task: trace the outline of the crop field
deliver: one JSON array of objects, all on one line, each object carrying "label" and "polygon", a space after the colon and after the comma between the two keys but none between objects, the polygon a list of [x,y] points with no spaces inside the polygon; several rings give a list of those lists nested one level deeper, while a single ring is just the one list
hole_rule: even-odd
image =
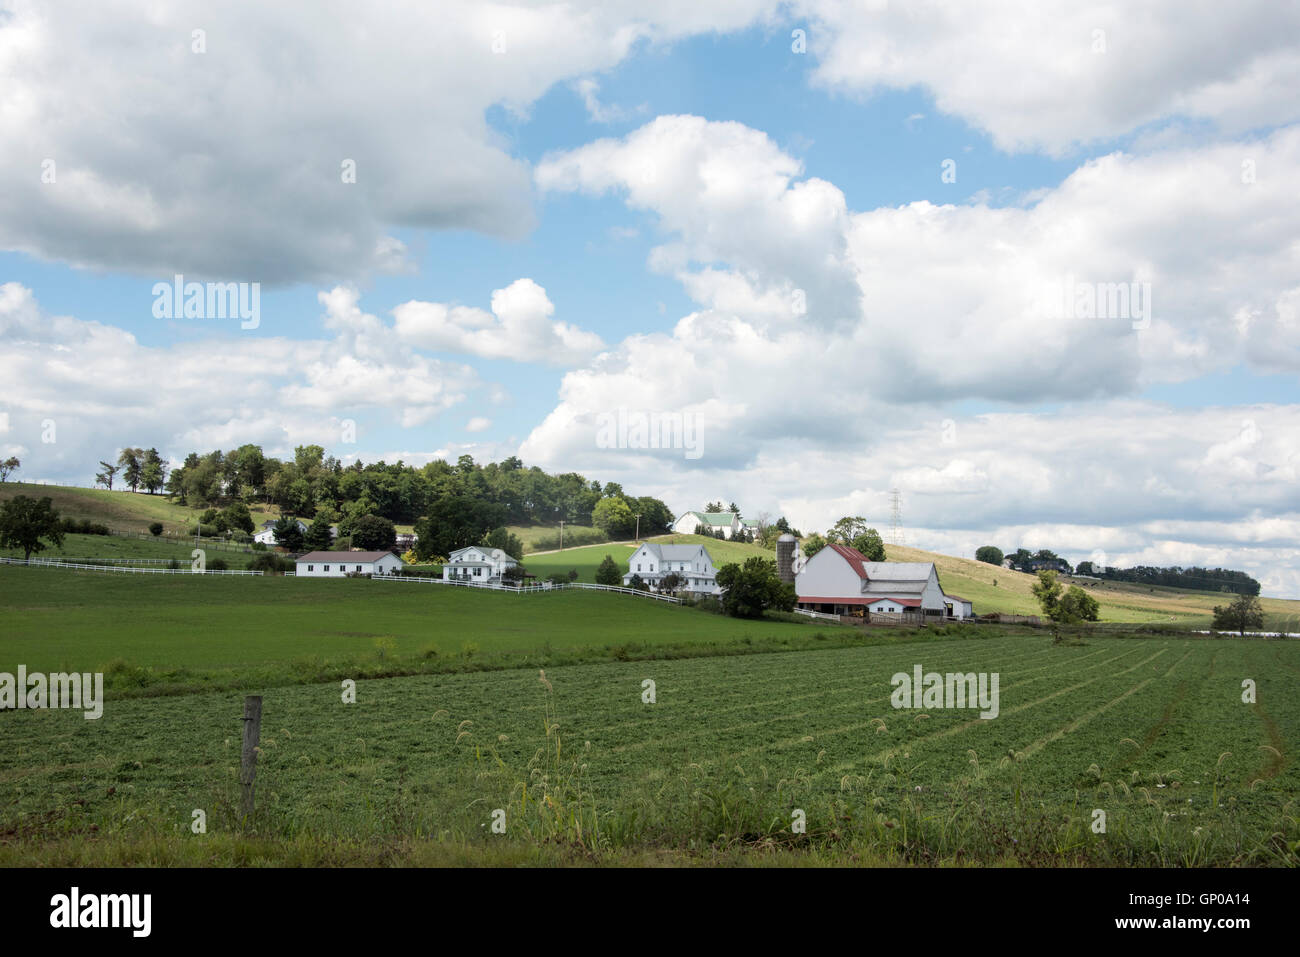
[{"label": "crop field", "polygon": [[[824,862],[1200,865],[1296,865],[1300,834],[1295,746],[1300,732],[1300,644],[1287,641],[1087,637],[1059,646],[1040,633],[1006,634],[984,629],[920,639],[759,654],[591,663],[357,680],[355,703],[344,703],[338,680],[142,698],[110,696],[99,721],[66,710],[0,712],[0,863],[87,863],[145,859],[159,863],[337,862],[409,861],[432,848],[450,848],[470,862],[505,853],[575,853],[606,862],[655,851],[701,858],[722,853],[775,860],[809,854]],[[611,595],[555,595],[543,600],[601,599],[576,607],[519,604],[521,596],[452,592],[438,586],[273,582],[385,589],[384,630],[412,628],[420,601],[454,638],[535,648],[602,615],[615,638],[649,641],[675,618],[740,628],[717,638],[743,642],[745,628],[804,635],[852,633],[781,622],[742,623]],[[33,669],[111,652],[115,640],[94,644],[92,621],[124,617],[101,593],[85,601],[62,646],[40,651],[61,627],[6,589],[4,613],[19,612],[17,635],[6,624],[0,672],[21,660]],[[891,677],[919,665],[924,671],[999,674],[998,716],[983,720],[976,709],[893,708]],[[198,662],[196,647],[210,645],[210,662],[260,659],[278,631],[258,628],[242,643],[212,602],[187,608],[203,630],[165,645],[162,635],[181,625],[143,619],[163,660]],[[247,822],[238,819],[240,710],[243,691],[265,695],[255,813]],[[339,632],[365,626],[345,618],[346,601],[324,599],[319,622],[333,619]],[[207,834],[190,831],[196,809],[206,816]],[[1245,679],[1256,682],[1256,703],[1242,701]],[[249,621],[265,618],[275,602],[264,599]],[[164,590],[147,590],[140,605],[156,605]],[[534,611],[493,615],[487,605]],[[1094,832],[1097,811],[1105,813],[1105,832]]]}]

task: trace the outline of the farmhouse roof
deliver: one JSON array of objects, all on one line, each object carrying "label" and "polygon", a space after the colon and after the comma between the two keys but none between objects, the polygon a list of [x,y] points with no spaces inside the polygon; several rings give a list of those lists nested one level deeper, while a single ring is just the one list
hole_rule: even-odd
[{"label": "farmhouse roof", "polygon": [[376,561],[386,556],[391,556],[391,552],[385,551],[315,551],[302,555],[297,559],[297,563],[310,562],[371,562]]},{"label": "farmhouse roof", "polygon": [[701,545],[679,545],[652,543],[646,542],[642,547],[648,550],[662,561],[689,561],[699,556],[700,552],[704,552],[708,558],[707,548]]},{"label": "farmhouse roof", "polygon": [[466,547],[452,551],[448,557],[450,561],[454,561],[456,556],[472,550],[487,556],[493,562],[507,562],[517,564],[517,560],[501,549],[477,545]]},{"label": "farmhouse roof", "polygon": [[865,556],[855,549],[851,547],[835,543],[829,543],[825,546],[841,556],[849,565],[852,570],[861,578],[866,579],[868,576],[866,570],[868,562]]}]

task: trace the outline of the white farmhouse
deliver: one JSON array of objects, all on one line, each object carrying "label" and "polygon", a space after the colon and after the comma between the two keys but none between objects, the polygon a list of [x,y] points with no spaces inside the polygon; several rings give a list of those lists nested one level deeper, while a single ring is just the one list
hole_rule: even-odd
[{"label": "white farmhouse", "polygon": [[679,534],[701,534],[715,536],[719,528],[727,540],[733,538],[742,527],[741,518],[730,511],[720,512],[710,512],[688,511],[677,519],[672,529]]},{"label": "white farmhouse", "polygon": [[443,580],[466,580],[483,584],[500,582],[505,571],[509,568],[518,566],[519,562],[501,549],[482,546],[471,546],[453,551],[443,567]]},{"label": "white farmhouse", "polygon": [[716,581],[716,569],[707,549],[701,545],[667,545],[655,543],[643,543],[629,558],[629,571],[623,577],[624,586],[629,585],[633,575],[639,575],[652,589],[658,591],[661,579],[672,572],[676,574],[685,582],[678,590],[698,593],[715,594],[719,591]]},{"label": "white farmhouse", "polygon": [[348,574],[357,573],[375,575],[397,574],[404,567],[401,560],[388,551],[315,551],[303,555],[296,560],[296,573],[298,577],[343,577]]},{"label": "white farmhouse", "polygon": [[901,563],[891,562],[872,562],[855,549],[837,544],[828,544],[805,562],[794,581],[800,607],[836,614],[861,614],[865,612],[911,613],[942,618],[947,612],[946,597],[940,585],[935,564],[924,562]]}]

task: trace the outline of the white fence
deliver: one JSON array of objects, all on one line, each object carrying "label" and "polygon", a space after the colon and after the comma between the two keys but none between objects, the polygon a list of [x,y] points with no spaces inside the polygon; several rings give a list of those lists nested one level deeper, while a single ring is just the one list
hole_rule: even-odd
[{"label": "white fence", "polygon": [[185,575],[196,574],[235,576],[263,576],[263,572],[259,570],[217,570],[209,569],[202,572],[194,571],[191,567],[169,568],[139,566],[83,564],[59,561],[52,559],[39,559],[28,562],[21,559],[0,558],[0,563],[20,566],[86,570],[100,572],[116,572]]},{"label": "white fence", "polygon": [[372,576],[373,581],[400,581],[447,585],[479,589],[531,594],[545,592],[554,592],[566,589],[576,589],[613,592],[647,598],[681,605],[681,598],[617,586],[580,583],[545,583],[533,585],[524,585],[516,587],[499,584],[480,583],[462,580],[393,575]]},{"label": "white fence", "polygon": [[815,619],[834,621],[839,622],[839,616],[832,614],[822,613],[807,609],[795,608],[793,612]]}]

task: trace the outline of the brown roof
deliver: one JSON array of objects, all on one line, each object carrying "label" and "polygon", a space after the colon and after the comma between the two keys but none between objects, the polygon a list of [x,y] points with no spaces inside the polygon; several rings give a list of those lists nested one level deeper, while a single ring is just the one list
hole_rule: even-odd
[{"label": "brown roof", "polygon": [[868,579],[865,564],[868,560],[858,551],[848,546],[829,542],[826,547],[831,549],[844,558],[855,573],[862,579]]},{"label": "brown roof", "polygon": [[298,557],[297,562],[372,562],[392,554],[388,551],[315,551]]}]

